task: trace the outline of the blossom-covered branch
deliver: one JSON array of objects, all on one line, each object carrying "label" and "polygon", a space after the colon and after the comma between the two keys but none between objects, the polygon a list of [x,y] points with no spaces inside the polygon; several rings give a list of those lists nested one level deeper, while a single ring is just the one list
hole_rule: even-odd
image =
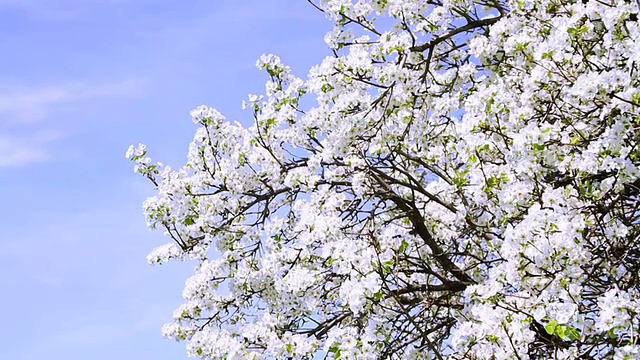
[{"label": "blossom-covered branch", "polygon": [[244,106],[253,113],[253,126],[246,127],[203,105],[190,114],[198,126],[185,166],[177,170],[150,161],[144,145],[128,150],[137,170],[157,187],[157,194],[143,205],[149,226],[161,228],[172,241],[149,254],[152,264],[189,257],[199,264],[183,290],[184,302],[164,329],[165,336],[187,341],[189,354],[205,359],[625,359],[640,357],[640,223],[640,29],[637,3],[623,0],[583,1],[533,0],[520,1],[419,0],[320,0],[312,2],[335,26],[324,38],[335,54],[311,69],[306,79],[297,78],[275,55],[264,55],[256,64],[268,74],[264,95],[250,95]]}]

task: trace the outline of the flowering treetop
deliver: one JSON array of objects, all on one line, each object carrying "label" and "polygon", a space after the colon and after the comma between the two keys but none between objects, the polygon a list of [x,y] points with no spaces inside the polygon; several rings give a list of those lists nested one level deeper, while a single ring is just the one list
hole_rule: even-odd
[{"label": "flowering treetop", "polygon": [[[254,124],[247,128],[227,120],[216,110],[202,105],[190,113],[198,127],[185,166],[177,170],[150,161],[144,146],[132,147],[127,154],[136,164],[136,170],[154,183],[158,193],[143,204],[149,227],[162,229],[172,241],[150,253],[151,264],[188,257],[198,263],[183,292],[184,300],[163,332],[166,336],[187,341],[189,354],[206,359],[626,359],[640,358],[640,224],[640,147],[640,29],[637,2],[617,0],[485,0],[319,0],[312,3],[335,24],[324,40],[335,52],[311,69],[306,79],[296,78],[276,55],[262,56],[256,65],[270,76],[263,96],[250,96],[245,105],[253,114]],[[314,106],[302,107],[302,99],[315,99]]]}]

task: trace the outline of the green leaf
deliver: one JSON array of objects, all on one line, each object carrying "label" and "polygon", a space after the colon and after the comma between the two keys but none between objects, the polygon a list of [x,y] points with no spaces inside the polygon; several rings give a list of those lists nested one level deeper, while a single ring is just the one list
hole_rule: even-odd
[{"label": "green leaf", "polygon": [[391,271],[391,268],[394,264],[394,260],[392,259],[385,261],[381,263],[382,269],[387,273]]},{"label": "green leaf", "polygon": [[551,335],[555,334],[555,331],[558,324],[557,321],[553,320],[549,322],[545,327],[546,332]]},{"label": "green leaf", "polygon": [[580,338],[581,334],[579,329],[576,328],[571,326],[567,326],[566,335],[569,340],[574,341]]},{"label": "green leaf", "polygon": [[334,87],[332,85],[328,84],[323,84],[321,87],[321,91],[325,93],[330,91],[334,89]]},{"label": "green leaf", "polygon": [[546,149],[545,145],[541,144],[536,144],[538,143],[534,144],[533,145],[533,149],[538,151],[542,151]]},{"label": "green leaf", "polygon": [[242,166],[246,164],[247,160],[247,154],[245,153],[241,153],[238,158],[238,164]]},{"label": "green leaf", "polygon": [[492,188],[498,184],[500,183],[500,179],[494,176],[490,176],[486,181],[487,187]]},{"label": "green leaf", "polygon": [[574,341],[580,338],[581,335],[580,330],[575,327],[569,325],[563,324],[558,324],[558,321],[552,320],[545,326],[545,330],[548,334],[557,336],[564,340]]},{"label": "green leaf", "polygon": [[146,157],[147,152],[146,150],[144,151],[139,155],[135,155],[131,157],[131,161],[136,161],[144,157],[145,155]]},{"label": "green leaf", "polygon": [[275,118],[268,118],[265,123],[267,128],[269,128],[274,125],[276,121]]},{"label": "green leaf", "polygon": [[334,354],[334,359],[339,359],[340,357],[341,351],[339,347],[342,344],[338,342],[333,344],[332,344],[328,351],[329,352]]},{"label": "green leaf", "polygon": [[188,214],[190,215],[186,215],[184,221],[183,219],[183,224],[186,226],[193,225],[198,217],[197,215],[193,214]]},{"label": "green leaf", "polygon": [[398,250],[400,253],[404,253],[407,249],[409,245],[405,240],[402,240],[402,242]]},{"label": "green leaf", "polygon": [[561,338],[566,338],[566,336],[567,326],[563,325],[558,325],[555,330],[555,334]]}]

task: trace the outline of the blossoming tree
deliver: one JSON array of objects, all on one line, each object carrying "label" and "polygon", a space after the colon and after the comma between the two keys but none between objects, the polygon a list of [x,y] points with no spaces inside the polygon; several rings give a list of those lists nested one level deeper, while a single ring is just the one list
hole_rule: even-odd
[{"label": "blossoming tree", "polygon": [[250,96],[245,105],[253,114],[253,125],[246,128],[204,105],[190,113],[198,127],[185,166],[177,171],[150,161],[144,146],[131,147],[127,155],[158,190],[144,205],[149,227],[161,229],[172,241],[149,254],[151,264],[188,257],[198,264],[183,292],[184,302],[164,329],[165,336],[187,341],[189,355],[211,359],[640,359],[640,177],[640,27],[637,2],[618,0],[318,0],[312,3],[335,24],[325,40],[335,53],[311,69],[306,79],[296,78],[275,55],[262,56],[257,65],[269,74],[264,96]]}]

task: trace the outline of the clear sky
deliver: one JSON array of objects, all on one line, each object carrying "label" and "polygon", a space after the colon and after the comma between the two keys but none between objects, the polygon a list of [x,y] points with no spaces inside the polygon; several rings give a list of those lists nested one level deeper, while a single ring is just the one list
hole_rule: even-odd
[{"label": "clear sky", "polygon": [[160,232],[147,231],[141,211],[142,200],[152,193],[152,186],[134,173],[124,154],[129,144],[145,142],[153,158],[178,167],[185,162],[188,143],[196,130],[188,115],[191,109],[203,103],[217,108],[229,118],[248,124],[252,114],[241,110],[241,103],[248,93],[262,93],[266,75],[255,68],[255,62],[261,53],[276,53],[300,76],[329,53],[322,39],[332,24],[304,0],[0,0],[0,311],[0,358],[10,360],[186,359],[184,345],[160,338],[160,330],[180,301],[184,281],[191,272],[192,263],[176,263],[154,268],[146,264],[146,255],[151,248],[167,241]]}]

